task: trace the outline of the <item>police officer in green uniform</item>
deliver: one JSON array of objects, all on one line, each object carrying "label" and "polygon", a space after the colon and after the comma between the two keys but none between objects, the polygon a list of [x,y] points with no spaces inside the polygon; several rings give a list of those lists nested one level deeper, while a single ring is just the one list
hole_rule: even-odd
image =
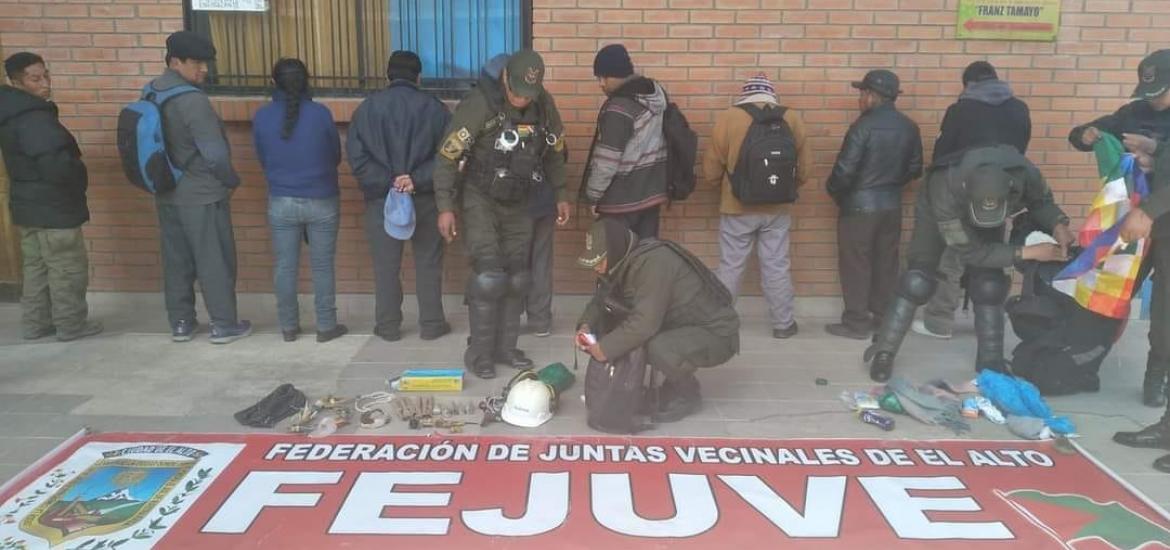
[{"label": "police officer in green uniform", "polygon": [[[915,207],[915,225],[909,247],[907,271],[901,276],[896,297],[864,357],[874,381],[883,382],[890,378],[895,356],[919,306],[928,302],[935,290],[941,256],[948,246],[956,250],[967,270],[969,292],[974,305],[977,346],[976,369],[1004,370],[1004,303],[1010,290],[1010,277],[1003,271],[1019,260],[1057,261],[1066,259],[1068,247],[1076,238],[1068,226],[1069,219],[1055,203],[1051,191],[1038,169],[1012,146],[998,145],[967,149],[939,158],[928,170]],[[1038,244],[1022,247],[1005,243],[1005,225],[1009,216],[1026,208],[1028,215],[1037,226],[1053,235],[1058,244]]]},{"label": "police officer in green uniform", "polygon": [[528,49],[513,54],[500,74],[485,76],[456,109],[436,159],[434,182],[440,232],[449,243],[456,237],[456,212],[460,215],[472,271],[466,292],[470,321],[470,335],[464,365],[480,378],[494,378],[496,363],[522,368],[532,367],[532,361],[516,348],[524,299],[531,282],[528,259],[534,224],[528,213],[528,201],[535,186],[552,186],[557,198],[557,225],[567,224],[570,212],[565,185],[563,126],[553,99],[542,86],[546,66],[539,54]]}]

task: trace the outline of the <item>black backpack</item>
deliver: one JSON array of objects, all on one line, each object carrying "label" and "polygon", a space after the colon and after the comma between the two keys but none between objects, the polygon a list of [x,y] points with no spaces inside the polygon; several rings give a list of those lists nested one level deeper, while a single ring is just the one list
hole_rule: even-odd
[{"label": "black backpack", "polygon": [[696,184],[695,166],[697,161],[698,147],[698,135],[690,126],[686,118],[675,103],[669,101],[663,115],[663,131],[667,148],[667,194],[670,201],[683,201],[694,191]]},{"label": "black backpack", "polygon": [[1021,269],[1024,275],[1021,295],[1009,297],[1005,307],[1014,331],[1021,341],[1013,351],[1012,372],[1036,385],[1042,395],[1066,395],[1084,392],[1096,392],[1099,388],[1098,370],[1118,337],[1124,321],[1106,317],[1083,308],[1072,298],[1052,288],[1051,281],[1065,264],[1054,262],[1042,263],[1029,261]]},{"label": "black backpack", "polygon": [[601,432],[619,434],[633,434],[647,429],[651,426],[645,417],[656,407],[656,392],[653,388],[653,373],[649,372],[651,380],[647,381],[648,370],[645,347],[640,347],[623,356],[603,363],[591,358],[586,372],[584,389],[588,426]]},{"label": "black backpack", "polygon": [[792,203],[797,200],[797,152],[795,136],[783,117],[787,109],[783,107],[762,109],[752,104],[738,106],[750,115],[753,121],[746,134],[739,153],[739,157],[730,178],[732,194],[742,203],[751,205]]}]

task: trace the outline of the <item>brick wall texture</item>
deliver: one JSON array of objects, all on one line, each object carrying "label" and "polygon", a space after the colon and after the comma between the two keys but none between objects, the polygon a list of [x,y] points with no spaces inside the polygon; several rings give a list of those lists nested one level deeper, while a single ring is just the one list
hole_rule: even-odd
[{"label": "brick wall texture", "polygon": [[[945,108],[958,96],[962,68],[980,58],[992,62],[1032,109],[1034,128],[1029,157],[1040,166],[1073,219],[1081,217],[1097,186],[1089,156],[1072,150],[1065,140],[1070,128],[1123,105],[1136,79],[1135,69],[1142,55],[1166,45],[1154,36],[1170,25],[1170,0],[1064,0],[1057,42],[960,41],[953,38],[958,0],[533,0],[534,48],[544,54],[548,68],[546,85],[555,96],[568,127],[568,143],[572,152],[569,185],[576,189],[602,97],[590,69],[595,50],[606,43],[623,42],[640,71],[661,81],[703,136],[719,111],[727,107],[746,77],[762,70],[772,78],[783,103],[801,112],[815,152],[815,182],[805,189],[794,211],[792,267],[799,296],[832,296],[839,293],[835,253],[835,210],[823,191],[823,183],[849,123],[857,117],[856,96],[848,84],[873,68],[893,68],[902,79],[904,92],[897,105],[919,123],[929,151]],[[85,227],[92,267],[92,290],[149,291],[160,289],[161,277],[153,200],[127,184],[118,167],[114,139],[117,112],[151,78],[161,72],[165,35],[183,27],[181,0],[0,0],[0,54],[32,49],[48,59],[63,121],[79,137],[90,171],[91,223]],[[246,180],[232,200],[239,259],[239,290],[246,293],[271,290],[271,260],[265,214],[266,186],[250,144],[249,116],[259,102],[225,99],[217,102],[228,121],[237,167]],[[372,269],[360,222],[363,205],[354,181],[346,172],[342,182],[343,214],[337,260],[338,292],[372,292]],[[702,190],[667,213],[662,236],[681,241],[714,266],[718,253],[718,218],[715,192]],[[557,233],[557,292],[588,291],[591,275],[573,266],[584,226],[580,217]],[[460,292],[467,265],[458,242],[447,255],[446,290]],[[353,100],[329,100],[341,130],[356,104]],[[756,292],[754,268],[749,269],[748,292]],[[307,270],[302,272],[303,290],[309,290]]]}]

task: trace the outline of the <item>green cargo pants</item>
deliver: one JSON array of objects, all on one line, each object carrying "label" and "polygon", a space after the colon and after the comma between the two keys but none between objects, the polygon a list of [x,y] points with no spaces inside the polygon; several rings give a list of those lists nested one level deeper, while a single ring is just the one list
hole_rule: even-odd
[{"label": "green cargo pants", "polygon": [[646,346],[648,362],[669,380],[676,380],[690,377],[696,369],[718,366],[730,360],[738,351],[738,336],[727,337],[718,335],[702,327],[682,327],[661,332],[649,340]]},{"label": "green cargo pants", "polygon": [[529,270],[529,251],[533,234],[533,220],[529,214],[527,201],[510,204],[501,203],[488,197],[476,186],[470,184],[465,186],[463,194],[463,231],[468,253],[476,273],[493,270],[502,270],[512,273]]},{"label": "green cargo pants", "polygon": [[80,332],[87,319],[88,313],[86,294],[88,283],[88,259],[81,227],[70,229],[48,229],[20,227],[23,268],[22,321],[25,336],[30,337],[44,333],[54,326],[59,334],[70,334]]}]

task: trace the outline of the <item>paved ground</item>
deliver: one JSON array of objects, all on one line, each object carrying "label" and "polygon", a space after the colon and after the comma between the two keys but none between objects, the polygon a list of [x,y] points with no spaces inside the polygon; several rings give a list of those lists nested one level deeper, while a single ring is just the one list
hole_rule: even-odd
[{"label": "paved ground", "polygon": [[[85,425],[101,431],[235,432],[248,430],[235,423],[230,414],[255,402],[282,382],[291,382],[315,398],[331,392],[348,395],[386,389],[386,379],[409,367],[460,365],[466,330],[466,313],[454,296],[447,303],[455,333],[436,342],[422,342],[412,327],[397,344],[371,337],[372,296],[354,295],[340,300],[341,317],[356,333],[320,346],[310,336],[293,343],[282,343],[276,326],[274,299],[266,295],[240,296],[240,310],[258,324],[255,336],[227,346],[209,345],[204,332],[195,342],[171,344],[160,297],[154,294],[92,294],[90,311],[107,326],[104,335],[67,344],[50,341],[26,343],[20,339],[18,305],[0,304],[0,483],[8,479]],[[860,422],[845,411],[837,396],[844,390],[871,386],[859,360],[864,343],[832,338],[821,329],[833,314],[835,301],[804,301],[799,306],[801,334],[789,341],[771,340],[758,299],[743,299],[739,305],[743,314],[742,353],[731,364],[699,373],[706,400],[703,412],[681,423],[658,428],[657,435],[785,438],[790,437],[883,437],[909,439],[950,438],[949,432],[901,417],[897,429],[888,435]],[[1157,420],[1161,411],[1145,408],[1138,403],[1141,372],[1144,364],[1146,324],[1136,321],[1101,370],[1102,392],[1050,400],[1052,407],[1075,420],[1083,437],[1080,442],[1103,462],[1166,508],[1170,503],[1170,476],[1158,474],[1148,466],[1160,452],[1122,448],[1108,440],[1115,430],[1136,428]],[[921,382],[934,378],[961,380],[971,377],[975,342],[967,319],[955,340],[945,343],[910,334],[901,357],[899,372]],[[561,361],[572,366],[571,327],[583,301],[578,297],[558,298],[556,330],[551,338],[522,337],[521,345],[540,365]],[[563,400],[558,416],[540,428],[528,430],[496,424],[484,429],[491,434],[587,434],[579,384]],[[498,391],[509,374],[488,383],[469,376],[463,396],[479,398]],[[1012,439],[1007,430],[981,420],[969,438]],[[409,431],[399,421],[378,431],[390,434]],[[829,386],[816,386],[817,377],[828,379]],[[408,324],[416,317],[407,311]]]}]

